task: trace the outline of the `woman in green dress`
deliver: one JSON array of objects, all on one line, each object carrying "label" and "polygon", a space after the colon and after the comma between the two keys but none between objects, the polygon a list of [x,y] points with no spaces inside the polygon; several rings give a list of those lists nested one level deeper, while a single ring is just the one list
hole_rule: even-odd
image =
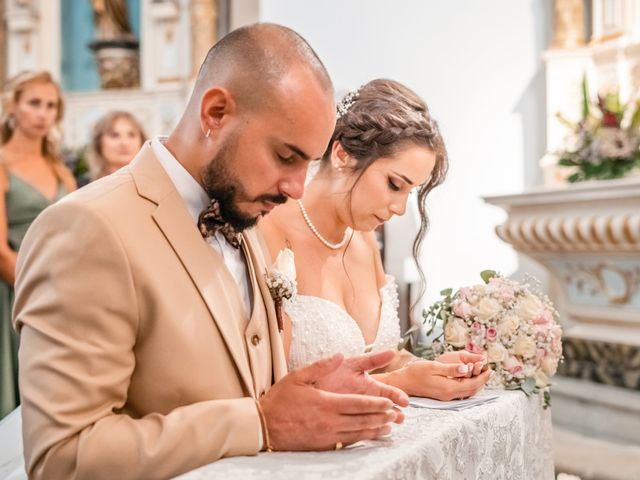
[{"label": "woman in green dress", "polygon": [[59,86],[47,72],[25,72],[11,79],[4,94],[0,122],[0,186],[5,194],[0,196],[0,419],[11,412],[19,403],[17,354],[19,339],[12,326],[11,315],[17,251],[28,228],[40,212],[64,195],[75,188],[75,181],[70,171],[62,164],[58,151],[58,127],[63,115],[63,102]]}]

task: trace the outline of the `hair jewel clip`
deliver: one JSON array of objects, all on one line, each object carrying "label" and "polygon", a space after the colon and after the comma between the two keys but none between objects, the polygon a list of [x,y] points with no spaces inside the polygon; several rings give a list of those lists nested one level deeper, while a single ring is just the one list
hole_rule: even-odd
[{"label": "hair jewel clip", "polygon": [[347,113],[349,109],[353,104],[358,97],[361,88],[360,86],[357,90],[348,92],[337,105],[336,119],[338,119]]}]

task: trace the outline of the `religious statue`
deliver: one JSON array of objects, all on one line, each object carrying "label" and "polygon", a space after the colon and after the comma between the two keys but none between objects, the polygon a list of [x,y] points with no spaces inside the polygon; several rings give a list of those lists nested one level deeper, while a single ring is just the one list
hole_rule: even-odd
[{"label": "religious statue", "polygon": [[133,36],[131,26],[129,21],[126,0],[91,0],[94,17],[94,22],[96,29],[96,40],[114,40],[126,38],[130,38]]},{"label": "religious statue", "polygon": [[133,33],[129,19],[126,0],[91,0],[96,32],[95,40],[88,46],[95,52],[97,65],[102,87],[106,89],[117,88],[135,88],[139,86],[139,43]]}]

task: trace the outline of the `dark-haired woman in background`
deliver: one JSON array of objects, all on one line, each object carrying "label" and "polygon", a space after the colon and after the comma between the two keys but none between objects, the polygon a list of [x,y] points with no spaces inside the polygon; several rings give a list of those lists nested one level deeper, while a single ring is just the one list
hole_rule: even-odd
[{"label": "dark-haired woman in background", "polygon": [[26,231],[40,212],[76,187],[72,173],[63,165],[59,152],[59,135],[56,130],[63,116],[63,101],[60,88],[48,72],[23,72],[10,80],[4,94],[0,122],[0,204],[0,419],[15,408],[19,402],[17,379],[17,360],[18,338],[11,325],[11,314],[13,302],[13,286],[15,279],[16,255]]},{"label": "dark-haired woman in background", "polygon": [[[400,340],[397,288],[393,277],[385,275],[373,231],[380,224],[405,211],[410,192],[415,189],[422,223],[414,245],[414,256],[418,251],[428,227],[425,205],[426,195],[444,180],[447,169],[447,153],[442,136],[424,101],[411,90],[395,81],[378,79],[370,82],[344,98],[338,106],[338,118],[334,133],[316,174],[308,184],[302,199],[277,208],[258,223],[273,257],[288,244],[294,251],[299,293],[286,303],[284,340],[290,368],[298,368],[339,352],[349,356],[369,351],[395,349]],[[463,352],[447,353],[433,361],[420,360],[403,350],[386,370],[375,374],[379,380],[403,389],[407,394],[444,400],[471,396],[481,389],[488,379],[489,371],[483,372],[483,356]],[[295,161],[279,152],[280,162]]]}]

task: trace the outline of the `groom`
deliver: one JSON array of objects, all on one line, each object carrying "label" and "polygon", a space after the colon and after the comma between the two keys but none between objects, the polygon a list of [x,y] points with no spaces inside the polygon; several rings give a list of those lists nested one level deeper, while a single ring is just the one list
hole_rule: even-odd
[{"label": "groom", "polygon": [[335,113],[332,84],[324,67],[310,46],[294,31],[266,23],[235,30],[215,45],[208,53],[183,116],[171,136],[147,142],[131,165],[69,196],[46,211],[35,221],[24,241],[18,258],[14,322],[21,335],[20,368],[25,456],[29,478],[141,479],[171,477],[227,456],[254,455],[261,450],[324,450],[389,433],[391,423],[403,421],[393,404],[407,405],[404,393],[371,380],[364,372],[390,362],[389,353],[343,360],[339,355],[288,374],[272,301],[263,278],[268,259],[252,227],[257,219],[285,200],[301,196],[308,162],[322,155],[334,127]]}]

